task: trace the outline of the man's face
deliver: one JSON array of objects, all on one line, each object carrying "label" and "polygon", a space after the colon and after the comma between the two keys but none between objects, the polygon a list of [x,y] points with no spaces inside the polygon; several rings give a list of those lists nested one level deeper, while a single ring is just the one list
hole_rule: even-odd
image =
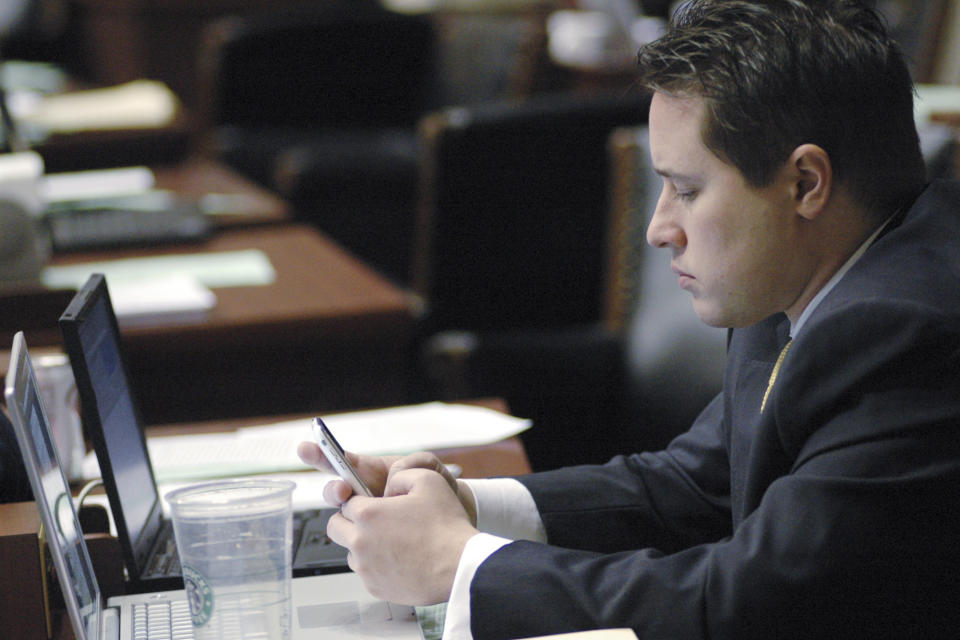
[{"label": "man's face", "polygon": [[748,326],[778,311],[785,311],[794,303],[806,276],[798,236],[801,219],[795,212],[795,190],[790,172],[782,169],[769,186],[757,189],[748,185],[739,170],[718,158],[700,140],[705,105],[699,97],[670,97],[656,92],[651,105],[649,120],[650,144],[653,166],[663,179],[663,187],[656,210],[647,231],[647,241],[651,246],[671,249],[673,271],[677,274],[679,286],[691,294],[695,311],[706,324],[721,327]]}]

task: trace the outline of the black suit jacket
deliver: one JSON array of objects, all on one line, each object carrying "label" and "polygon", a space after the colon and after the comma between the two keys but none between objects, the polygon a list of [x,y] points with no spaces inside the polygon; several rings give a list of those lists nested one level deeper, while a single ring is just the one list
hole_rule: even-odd
[{"label": "black suit jacket", "polygon": [[760,405],[775,361],[790,329],[786,317],[780,314],[732,335],[723,390],[691,427],[661,452],[619,457],[602,466],[574,467],[520,478],[534,496],[551,544],[513,542],[482,563],[471,586],[471,626],[476,640],[520,637],[589,628],[629,626],[642,638],[682,639],[960,637],[960,185],[939,182],[926,189],[910,210],[885,231],[819,305],[795,337],[763,412]]}]

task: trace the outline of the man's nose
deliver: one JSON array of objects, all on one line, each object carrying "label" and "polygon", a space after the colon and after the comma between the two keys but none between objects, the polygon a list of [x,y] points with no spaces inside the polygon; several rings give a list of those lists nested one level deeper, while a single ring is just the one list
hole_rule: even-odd
[{"label": "man's nose", "polygon": [[665,205],[662,194],[647,228],[646,237],[647,243],[654,248],[680,248],[684,246],[686,241],[682,228],[672,218],[669,211],[669,206]]}]

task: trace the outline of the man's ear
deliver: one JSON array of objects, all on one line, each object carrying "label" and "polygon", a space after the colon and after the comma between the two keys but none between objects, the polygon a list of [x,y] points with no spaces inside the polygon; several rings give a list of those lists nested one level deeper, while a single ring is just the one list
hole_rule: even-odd
[{"label": "man's ear", "polygon": [[790,156],[789,163],[793,170],[794,195],[798,214],[808,219],[814,219],[826,207],[831,195],[833,178],[832,173],[832,165],[828,154],[822,147],[812,144],[803,144],[796,148]]}]

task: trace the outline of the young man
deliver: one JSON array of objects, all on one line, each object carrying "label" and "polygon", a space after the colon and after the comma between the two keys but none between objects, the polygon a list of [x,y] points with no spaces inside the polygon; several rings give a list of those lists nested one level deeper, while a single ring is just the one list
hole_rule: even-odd
[{"label": "young man", "polygon": [[[960,188],[953,182],[927,184],[913,120],[912,86],[903,59],[875,12],[855,0],[693,0],[676,17],[666,36],[639,51],[641,82],[654,91],[649,120],[651,154],[664,186],[648,232],[648,242],[671,252],[673,269],[703,322],[733,328],[723,391],[665,451],[616,458],[604,466],[581,466],[510,479],[455,482],[427,453],[400,459],[354,458],[369,484],[386,498],[351,498],[344,483],[330,483],[324,494],[343,509],[329,524],[330,537],[349,548],[351,565],[379,597],[416,604],[449,601],[444,638],[512,638],[600,627],[633,627],[640,638],[955,638],[960,627],[960,310]],[[299,453],[306,462],[322,466],[315,446],[304,443]]]}]

